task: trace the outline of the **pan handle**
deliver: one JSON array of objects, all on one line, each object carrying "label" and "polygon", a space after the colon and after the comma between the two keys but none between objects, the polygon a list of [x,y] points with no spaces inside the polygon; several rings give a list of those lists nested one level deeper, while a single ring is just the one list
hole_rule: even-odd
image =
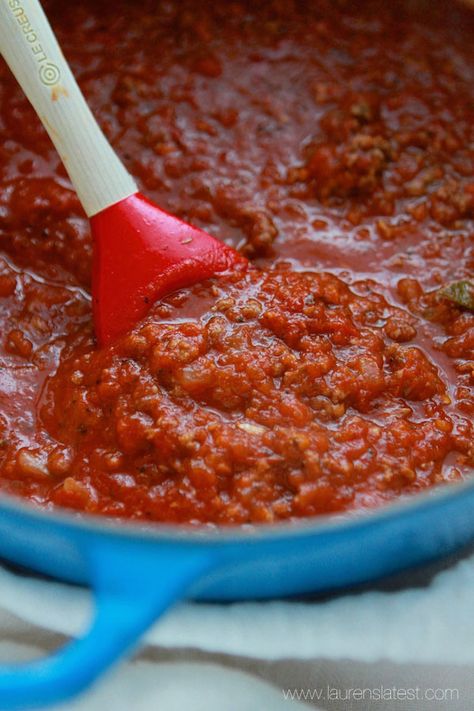
[{"label": "pan handle", "polygon": [[39,707],[67,699],[84,690],[119,659],[133,648],[143,634],[170,605],[184,596],[191,585],[215,565],[208,551],[200,547],[189,548],[167,545],[157,551],[157,546],[130,545],[123,541],[95,542],[93,550],[87,552],[91,566],[92,587],[95,594],[95,615],[87,632],[80,638],[68,643],[48,658],[22,664],[0,665],[0,708],[9,710]]}]

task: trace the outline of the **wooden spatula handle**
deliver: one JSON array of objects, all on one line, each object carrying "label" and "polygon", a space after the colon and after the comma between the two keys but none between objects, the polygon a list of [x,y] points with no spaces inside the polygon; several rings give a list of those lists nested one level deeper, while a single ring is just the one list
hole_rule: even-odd
[{"label": "wooden spatula handle", "polygon": [[53,32],[38,0],[0,0],[0,51],[37,113],[53,142],[69,174],[86,213],[91,216],[137,191],[136,184],[119,159],[100,129],[87,104],[61,51]]}]

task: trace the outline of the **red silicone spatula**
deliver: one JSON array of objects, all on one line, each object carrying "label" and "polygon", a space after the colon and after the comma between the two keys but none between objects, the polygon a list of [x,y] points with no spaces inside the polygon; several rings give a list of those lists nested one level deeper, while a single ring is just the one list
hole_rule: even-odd
[{"label": "red silicone spatula", "polygon": [[93,283],[92,290],[96,334],[99,345],[107,345],[134,325],[156,300],[180,288],[194,284],[215,274],[234,268],[245,268],[246,260],[234,250],[203,231],[187,224],[157,207],[138,192],[136,184],[115,153],[96,122],[73,76],[38,0],[0,0],[0,50],[50,136],[66,168],[90,222],[94,243]]}]

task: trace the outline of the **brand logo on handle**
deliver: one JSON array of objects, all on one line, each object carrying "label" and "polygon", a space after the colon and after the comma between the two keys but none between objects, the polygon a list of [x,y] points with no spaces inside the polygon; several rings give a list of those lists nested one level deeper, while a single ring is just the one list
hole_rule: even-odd
[{"label": "brand logo on handle", "polygon": [[54,63],[50,62],[46,62],[41,64],[39,68],[39,73],[40,79],[43,84],[47,86],[52,86],[58,83],[61,77],[59,69]]},{"label": "brand logo on handle", "polygon": [[8,0],[8,4],[14,17],[22,29],[25,39],[29,45],[38,65],[39,76],[42,83],[46,86],[51,87],[59,83],[61,78],[60,71],[56,64],[50,61],[39,40],[38,35],[31,23],[22,5],[22,0]]}]

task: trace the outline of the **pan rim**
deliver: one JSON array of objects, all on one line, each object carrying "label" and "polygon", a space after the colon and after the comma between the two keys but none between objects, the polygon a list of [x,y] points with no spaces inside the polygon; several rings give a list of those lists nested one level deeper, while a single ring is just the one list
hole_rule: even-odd
[{"label": "pan rim", "polygon": [[17,514],[44,525],[52,524],[63,529],[73,529],[79,532],[154,542],[172,542],[186,544],[201,544],[234,545],[240,543],[251,544],[340,532],[412,514],[458,498],[471,491],[474,497],[474,476],[461,482],[439,485],[418,494],[407,495],[392,502],[373,509],[366,509],[344,514],[326,514],[306,518],[286,520],[270,524],[243,524],[224,526],[209,526],[204,523],[198,526],[179,524],[127,520],[84,513],[77,513],[62,507],[47,509],[36,506],[25,499],[8,494],[3,494],[0,501],[0,519],[4,513]]}]

